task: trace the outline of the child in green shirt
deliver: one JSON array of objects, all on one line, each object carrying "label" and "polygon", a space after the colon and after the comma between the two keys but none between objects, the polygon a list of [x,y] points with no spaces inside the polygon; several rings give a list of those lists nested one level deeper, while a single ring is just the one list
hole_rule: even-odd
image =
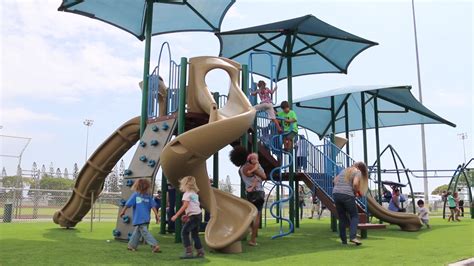
[{"label": "child in green shirt", "polygon": [[284,138],[284,147],[286,151],[289,151],[293,145],[293,140],[296,135],[297,137],[298,131],[297,118],[296,114],[292,109],[291,111],[290,106],[287,101],[283,101],[280,106],[282,110],[276,114],[279,118],[283,119],[283,129],[285,134],[286,134]]},{"label": "child in green shirt", "polygon": [[[450,191],[447,194],[447,201],[450,211],[450,215],[448,218],[448,222],[453,221],[455,220],[460,221],[457,214],[457,208],[455,198]],[[457,194],[457,192],[454,193]],[[456,194],[455,196],[457,196]]]}]

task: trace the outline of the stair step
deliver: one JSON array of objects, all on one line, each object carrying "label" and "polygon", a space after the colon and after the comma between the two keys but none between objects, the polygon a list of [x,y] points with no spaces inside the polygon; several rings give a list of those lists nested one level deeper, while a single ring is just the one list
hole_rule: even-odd
[{"label": "stair step", "polygon": [[356,227],[359,229],[371,230],[376,229],[385,229],[386,227],[386,225],[385,224],[381,224],[365,223],[361,223]]}]

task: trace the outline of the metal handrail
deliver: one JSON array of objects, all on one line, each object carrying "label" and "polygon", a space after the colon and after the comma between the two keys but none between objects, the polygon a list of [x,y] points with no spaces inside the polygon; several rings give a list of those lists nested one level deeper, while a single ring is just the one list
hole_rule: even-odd
[{"label": "metal handrail", "polygon": [[[287,132],[285,133],[279,134],[272,137],[271,148],[274,152],[275,151],[280,154],[280,161],[282,162],[281,166],[273,168],[270,174],[270,180],[273,182],[277,189],[281,189],[281,195],[283,195],[284,188],[287,188],[289,192],[288,197],[277,200],[273,202],[270,206],[270,214],[275,218],[280,221],[280,230],[279,234],[272,236],[272,240],[273,239],[286,236],[294,232],[294,226],[291,220],[287,218],[283,217],[283,210],[282,205],[286,202],[290,201],[294,197],[294,192],[291,186],[287,185],[282,182],[282,170],[290,167],[293,160],[293,155],[289,152],[284,150],[281,146],[284,137],[292,132]],[[287,222],[289,226],[289,230],[286,232],[283,231],[283,221]],[[288,163],[286,164],[283,163],[283,156],[285,153],[288,157]],[[277,171],[279,176],[279,180],[275,180],[273,177]],[[278,215],[274,213],[274,207],[277,207],[279,210]],[[281,144],[277,145],[274,144]]]},{"label": "metal handrail", "polygon": [[[307,165],[305,170],[309,176],[313,179],[314,184],[325,193],[328,197],[332,199],[333,181],[333,177],[345,168],[349,167],[356,162],[352,158],[333,143],[325,139],[324,145],[315,145],[306,139],[297,139],[300,150],[303,146],[307,153]],[[257,137],[262,143],[270,149],[271,154],[277,158],[282,158],[282,151],[274,148],[276,144],[281,146],[282,139],[274,139],[279,136],[275,127],[270,119],[268,119],[265,112],[259,112],[257,115]],[[368,211],[367,198],[365,196],[356,199],[356,201],[366,213]],[[270,174],[271,178],[279,169],[281,176],[281,168],[278,167],[273,169]],[[336,156],[331,156],[332,153]]]},{"label": "metal handrail", "polygon": [[152,74],[148,76],[149,80],[148,112],[148,118],[155,118],[159,116],[159,103],[158,99],[159,95],[160,73],[161,59],[165,48],[169,55],[169,72],[168,85],[165,104],[166,104],[166,114],[169,115],[176,112],[178,108],[180,75],[179,76],[181,66],[173,60],[172,61],[172,56],[170,46],[168,42],[164,42],[161,46],[157,62],[157,66],[153,69]]},{"label": "metal handrail", "polygon": [[[253,79],[253,56],[256,55],[266,55],[269,57],[270,69],[271,67],[270,74],[270,88],[272,91],[274,87],[273,84],[274,82],[276,87],[277,86],[276,77],[275,79],[276,73],[276,66],[273,62],[273,55],[270,53],[266,51],[254,51],[249,54],[248,64],[249,68],[249,73],[251,77],[251,90],[248,90],[248,95],[247,95],[250,101],[253,105],[257,104],[257,98],[256,94],[254,97],[250,94],[254,92],[255,92],[256,88],[253,87],[255,83]],[[272,97],[272,101],[273,105],[277,105],[277,90],[273,93]]]}]

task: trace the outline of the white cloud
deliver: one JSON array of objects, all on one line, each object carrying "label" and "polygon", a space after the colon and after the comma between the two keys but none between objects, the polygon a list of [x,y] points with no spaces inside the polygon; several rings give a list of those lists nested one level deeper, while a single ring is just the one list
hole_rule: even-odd
[{"label": "white cloud", "polygon": [[8,0],[5,4],[2,32],[1,83],[3,98],[22,97],[32,95],[38,98],[51,99],[61,103],[78,102],[85,95],[115,92],[124,93],[136,90],[136,84],[141,77],[142,63],[140,56],[133,56],[136,52],[143,50],[131,44],[140,42],[136,38],[109,25],[80,16],[56,11],[58,1],[26,1],[14,3]]},{"label": "white cloud", "polygon": [[59,121],[60,119],[56,116],[52,114],[48,113],[41,113],[37,112],[21,107],[14,108],[2,108],[1,111],[2,115],[1,117],[2,123],[9,124],[21,124],[26,122],[41,121]]}]

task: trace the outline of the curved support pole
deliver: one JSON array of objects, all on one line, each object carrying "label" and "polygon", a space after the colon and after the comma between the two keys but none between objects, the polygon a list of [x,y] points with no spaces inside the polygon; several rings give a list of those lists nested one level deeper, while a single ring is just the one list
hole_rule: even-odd
[{"label": "curved support pole", "polygon": [[[459,164],[453,175],[448,185],[448,192],[453,182],[457,177],[459,175],[458,173],[462,170],[463,166]],[[445,198],[443,205],[443,219],[445,219],[446,213],[445,211],[446,207],[447,200]]]},{"label": "curved support pole", "polygon": [[[412,184],[408,174],[407,168],[406,168],[404,163],[400,156],[396,150],[393,146],[389,144],[383,150],[380,154],[380,158],[388,149],[391,153],[395,165],[396,171],[397,169],[398,182],[401,183],[401,179],[399,173],[399,168],[396,160],[397,158],[403,168],[403,170],[405,173],[410,190],[412,200],[413,208],[413,213],[416,213],[415,206],[415,200],[413,196],[414,194]],[[377,163],[376,160],[371,167],[374,168]]]}]

